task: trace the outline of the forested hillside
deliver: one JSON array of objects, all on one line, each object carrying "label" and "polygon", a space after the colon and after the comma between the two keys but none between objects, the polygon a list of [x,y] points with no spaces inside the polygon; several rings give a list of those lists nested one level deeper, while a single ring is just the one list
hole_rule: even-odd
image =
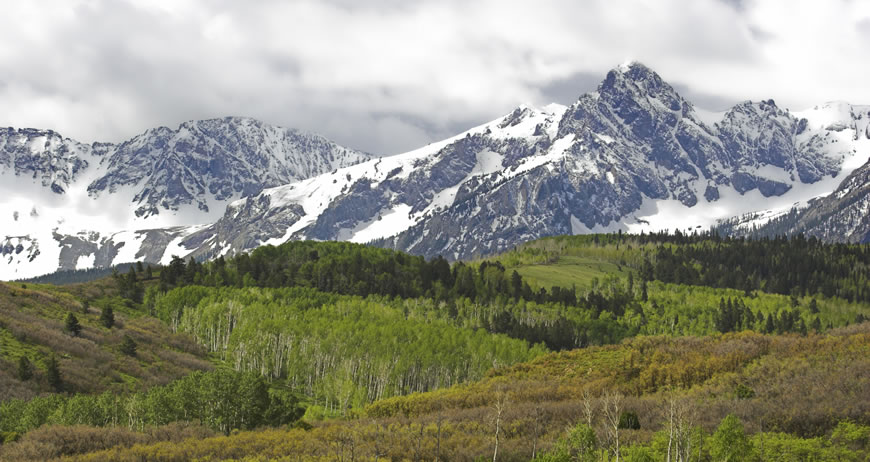
[{"label": "forested hillside", "polygon": [[[177,461],[201,458],[209,460],[489,460],[524,461],[617,460],[636,461],[682,460],[687,461],[763,460],[864,461],[870,454],[870,386],[866,380],[870,354],[870,323],[822,334],[769,336],[753,333],[726,334],[709,337],[641,337],[622,344],[555,353],[493,373],[482,381],[432,392],[382,400],[371,405],[357,418],[324,421],[296,429],[273,429],[207,438],[123,446],[69,458],[68,460]],[[11,454],[24,457],[50,436],[34,432],[10,448]],[[80,431],[70,427],[64,435]]]},{"label": "forested hillside", "polygon": [[435,389],[482,378],[487,370],[531,359],[545,352],[542,346],[530,346],[527,342],[464,327],[438,314],[438,306],[425,299],[404,300],[373,296],[366,298],[325,293],[312,289],[210,288],[191,286],[173,290],[156,300],[156,314],[179,331],[190,333],[203,345],[237,370],[250,371],[281,382],[311,398],[328,411],[343,413],[381,398]]},{"label": "forested hillside", "polygon": [[3,400],[14,398],[27,398],[46,393],[98,393],[104,391],[144,390],[184,376],[194,371],[211,369],[212,365],[205,357],[206,351],[189,336],[176,334],[158,320],[144,315],[135,305],[119,297],[115,282],[110,279],[96,283],[59,287],[41,284],[21,283],[0,283],[0,385]]},{"label": "forested hillside", "polygon": [[[773,453],[814,460],[865,460],[870,420],[867,355],[870,341],[867,271],[870,253],[865,245],[827,245],[801,238],[754,241],[726,239],[713,235],[612,235],[551,237],[526,244],[496,258],[454,264],[356,244],[329,242],[294,242],[212,262],[177,259],[163,269],[140,265],[97,282],[64,286],[4,284],[2,372],[17,392],[0,403],[0,429],[8,443],[0,447],[0,458],[40,460],[67,455],[92,460],[177,460],[251,457],[324,460],[427,459],[586,460],[678,460],[768,460]],[[38,365],[58,358],[64,378],[81,366],[95,384],[67,379],[63,387],[48,386],[48,369],[34,368],[36,381],[17,375],[22,357]],[[83,358],[105,356],[110,351],[117,360],[160,375],[157,381],[121,369],[121,384],[88,368]],[[94,338],[94,345],[77,356],[56,342],[30,343],[20,320],[26,315],[54,339]],[[188,365],[188,370],[167,369],[166,353],[191,355]],[[174,429],[193,438],[183,441],[167,434]],[[112,308],[116,322],[106,327],[106,308]],[[148,338],[132,328],[152,325]],[[51,295],[58,306],[34,301]],[[721,452],[734,446],[740,456]]]}]

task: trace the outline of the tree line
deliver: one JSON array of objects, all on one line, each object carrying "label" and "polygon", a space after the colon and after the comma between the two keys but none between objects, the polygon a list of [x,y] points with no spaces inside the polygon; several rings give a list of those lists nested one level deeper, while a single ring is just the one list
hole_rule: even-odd
[{"label": "tree line", "polygon": [[715,235],[689,236],[653,234],[631,238],[641,244],[659,244],[647,257],[640,269],[640,277],[648,280],[744,290],[748,293],[755,290],[778,294],[802,296],[819,294],[828,297],[837,297],[852,302],[870,302],[870,246],[863,244],[827,244],[813,237],[808,239],[801,236],[752,239],[738,238],[721,238]]},{"label": "tree line", "polygon": [[[742,297],[727,297],[737,308],[715,305],[719,298],[706,297],[703,311],[692,313],[678,299],[662,306],[662,293],[675,289],[661,286],[651,289],[649,283],[657,280],[688,287],[698,280],[674,275],[698,270],[685,251],[696,241],[704,245],[717,241],[714,237],[647,235],[633,236],[614,234],[569,237],[584,246],[623,246],[611,258],[632,260],[638,268],[639,282],[630,272],[627,280],[610,278],[582,290],[572,287],[533,288],[517,271],[508,269],[499,260],[488,260],[475,264],[455,263],[452,267],[441,257],[428,260],[394,251],[340,242],[292,242],[276,247],[260,247],[251,254],[204,263],[176,258],[160,272],[160,284],[146,290],[145,305],[151,309],[157,296],[170,288],[198,284],[211,287],[305,287],[328,293],[416,300],[418,305],[431,307],[428,314],[460,327],[480,328],[557,350],[616,342],[639,333],[705,334],[749,329],[770,333],[819,331],[842,324],[842,320],[823,320],[815,300],[807,306],[797,307],[798,291],[792,291],[790,310],[749,308],[746,299],[757,299],[757,294],[744,292]],[[129,286],[135,284],[135,272],[118,279]],[[715,295],[717,289],[697,285],[695,290]],[[675,328],[688,322],[698,325],[689,331]],[[852,322],[862,320],[863,314],[858,314]],[[675,265],[677,254],[684,264]],[[642,258],[651,249],[653,257]],[[667,270],[668,265],[685,270]]]},{"label": "tree line", "polygon": [[243,373],[223,369],[210,372],[194,372],[167,385],[154,387],[144,392],[119,395],[109,391],[98,395],[77,394],[68,396],[53,395],[25,400],[14,399],[0,402],[0,431],[10,439],[46,424],[61,425],[86,425],[96,427],[125,427],[139,432],[148,426],[157,426],[175,422],[195,422],[226,434],[235,429],[252,429],[262,426],[279,426],[294,422],[301,417],[303,411],[294,395],[282,389],[271,389],[265,379],[258,374]]},{"label": "tree line", "polygon": [[578,302],[576,289],[556,287],[549,290],[543,288],[535,290],[515,271],[508,273],[503,265],[497,261],[471,265],[459,262],[452,266],[441,256],[428,260],[396,251],[345,242],[327,242],[295,241],[276,246],[262,246],[249,253],[226,259],[222,257],[210,262],[201,262],[174,257],[168,266],[160,270],[160,292],[177,286],[196,285],[219,287],[309,287],[324,292],[364,296],[376,294],[392,297],[409,298],[423,297],[448,302],[462,297],[484,305],[501,297],[546,303],[550,302],[576,306]]}]

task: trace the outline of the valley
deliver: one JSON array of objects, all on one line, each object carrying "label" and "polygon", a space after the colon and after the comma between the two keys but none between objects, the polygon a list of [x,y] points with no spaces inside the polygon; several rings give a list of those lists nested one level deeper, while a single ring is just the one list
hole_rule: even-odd
[{"label": "valley", "polygon": [[[492,456],[498,440],[498,460],[568,460],[572,457],[615,457],[616,440],[625,460],[658,460],[666,450],[699,452],[689,460],[718,460],[723,432],[740,430],[741,457],[762,457],[763,451],[834,460],[862,460],[867,451],[866,350],[869,346],[868,251],[863,245],[833,245],[802,238],[748,241],[693,234],[611,234],[544,238],[482,261],[455,264],[357,244],[293,242],[207,263],[176,259],[145,277],[144,270],[66,286],[4,284],[23,303],[8,305],[2,315],[4,342],[0,354],[6,381],[25,391],[0,405],[0,428],[8,442],[0,447],[0,459],[41,460],[64,456],[71,460],[306,459],[312,460],[406,458],[469,460]],[[64,379],[75,384],[76,356],[43,338],[70,336],[58,320],[67,312],[81,313],[78,301],[89,297],[92,307],[112,301],[119,311],[117,334],[147,323],[154,333],[197,344],[184,347],[201,361],[194,375],[184,371],[167,385],[135,379],[127,385],[76,387],[55,395],[41,380],[19,381],[15,356],[59,355]],[[63,295],[65,303],[52,311],[31,312],[25,290]],[[27,312],[52,334],[15,338],[15,322]],[[227,414],[205,403],[236,402],[215,392],[226,389],[258,418]],[[131,330],[145,362],[153,348],[139,330]],[[747,262],[747,272],[718,271],[734,257]],[[87,338],[93,336],[90,315],[81,316]],[[166,428],[182,424],[179,438],[168,436]],[[638,423],[612,424],[626,413]],[[218,401],[198,401],[199,389]],[[104,405],[105,396],[115,396],[115,407]],[[805,272],[813,264],[824,271]]]},{"label": "valley", "polygon": [[291,1],[287,2],[38,0],[3,2],[0,24],[0,462],[870,462],[870,85],[870,7],[863,1],[629,0],[587,1]]}]

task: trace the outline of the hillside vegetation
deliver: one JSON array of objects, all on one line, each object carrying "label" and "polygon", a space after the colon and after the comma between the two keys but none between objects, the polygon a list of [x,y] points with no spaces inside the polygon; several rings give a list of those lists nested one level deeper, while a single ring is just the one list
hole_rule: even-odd
[{"label": "hillside vegetation", "polygon": [[[0,387],[3,391],[3,399],[33,397],[41,394],[57,392],[78,393],[116,392],[147,389],[184,376],[194,371],[211,369],[211,364],[205,357],[205,350],[190,337],[174,333],[163,323],[136,310],[135,305],[118,297],[114,282],[109,279],[94,283],[60,287],[42,284],[20,283],[0,283]],[[127,337],[135,344],[135,354],[125,354],[121,349]],[[48,363],[56,361],[58,376],[53,379],[48,375]],[[79,327],[73,331],[67,327],[71,315]]]},{"label": "hillside vegetation", "polygon": [[[425,393],[381,400],[367,407],[358,418],[317,422],[310,428],[262,430],[212,438],[121,447],[71,458],[75,460],[307,460],[491,460],[498,440],[498,460],[512,461],[543,460],[614,460],[618,440],[620,460],[666,460],[669,445],[673,460],[867,460],[870,431],[870,386],[865,375],[870,368],[870,322],[824,334],[772,336],[746,332],[704,337],[643,337],[620,344],[554,353],[491,374],[478,382]],[[733,449],[730,459],[722,453]]]},{"label": "hillside vegetation", "polygon": [[[95,345],[126,361],[140,361],[148,342],[121,329],[147,322],[169,340],[186,342],[159,351],[189,352],[218,364],[218,372],[169,375],[151,383],[131,373],[126,386],[54,387],[16,379],[14,356],[29,348],[19,338],[2,367],[14,385],[30,391],[0,405],[0,428],[10,443],[0,447],[0,458],[39,460],[64,456],[87,460],[269,460],[479,460],[772,460],[773,453],[788,460],[866,460],[870,418],[870,337],[867,246],[826,244],[800,238],[748,241],[705,235],[613,235],[547,237],[485,261],[453,263],[348,243],[294,242],[208,263],[175,259],[163,269],[137,269],[96,282],[59,287],[38,286],[41,291],[67,301],[66,309],[33,310],[32,303],[9,302],[9,320],[28,314],[72,339],[66,315],[87,299],[91,313],[83,315],[81,332],[119,332],[115,346]],[[164,427],[184,424],[192,439],[165,438]],[[114,308],[122,327],[101,325],[106,305]],[[35,345],[43,361],[60,356],[50,347]],[[138,365],[162,371],[157,355]]]}]

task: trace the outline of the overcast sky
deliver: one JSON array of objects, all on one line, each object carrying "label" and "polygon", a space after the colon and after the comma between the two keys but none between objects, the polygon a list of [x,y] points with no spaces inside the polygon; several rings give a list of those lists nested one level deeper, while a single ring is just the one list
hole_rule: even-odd
[{"label": "overcast sky", "polygon": [[400,0],[260,1],[212,0],[58,1],[6,0],[0,15],[0,126],[49,128],[81,141],[121,141],[156,125],[176,126],[185,120],[233,115],[251,116],[275,124],[318,132],[348,146],[380,154],[403,152],[505,114],[519,104],[571,103],[580,94],[594,89],[609,69],[631,58],[646,63],[697,105],[718,111],[740,100],[774,98],[778,104],[796,111],[831,99],[870,104],[870,1],[720,0],[410,1]]}]

